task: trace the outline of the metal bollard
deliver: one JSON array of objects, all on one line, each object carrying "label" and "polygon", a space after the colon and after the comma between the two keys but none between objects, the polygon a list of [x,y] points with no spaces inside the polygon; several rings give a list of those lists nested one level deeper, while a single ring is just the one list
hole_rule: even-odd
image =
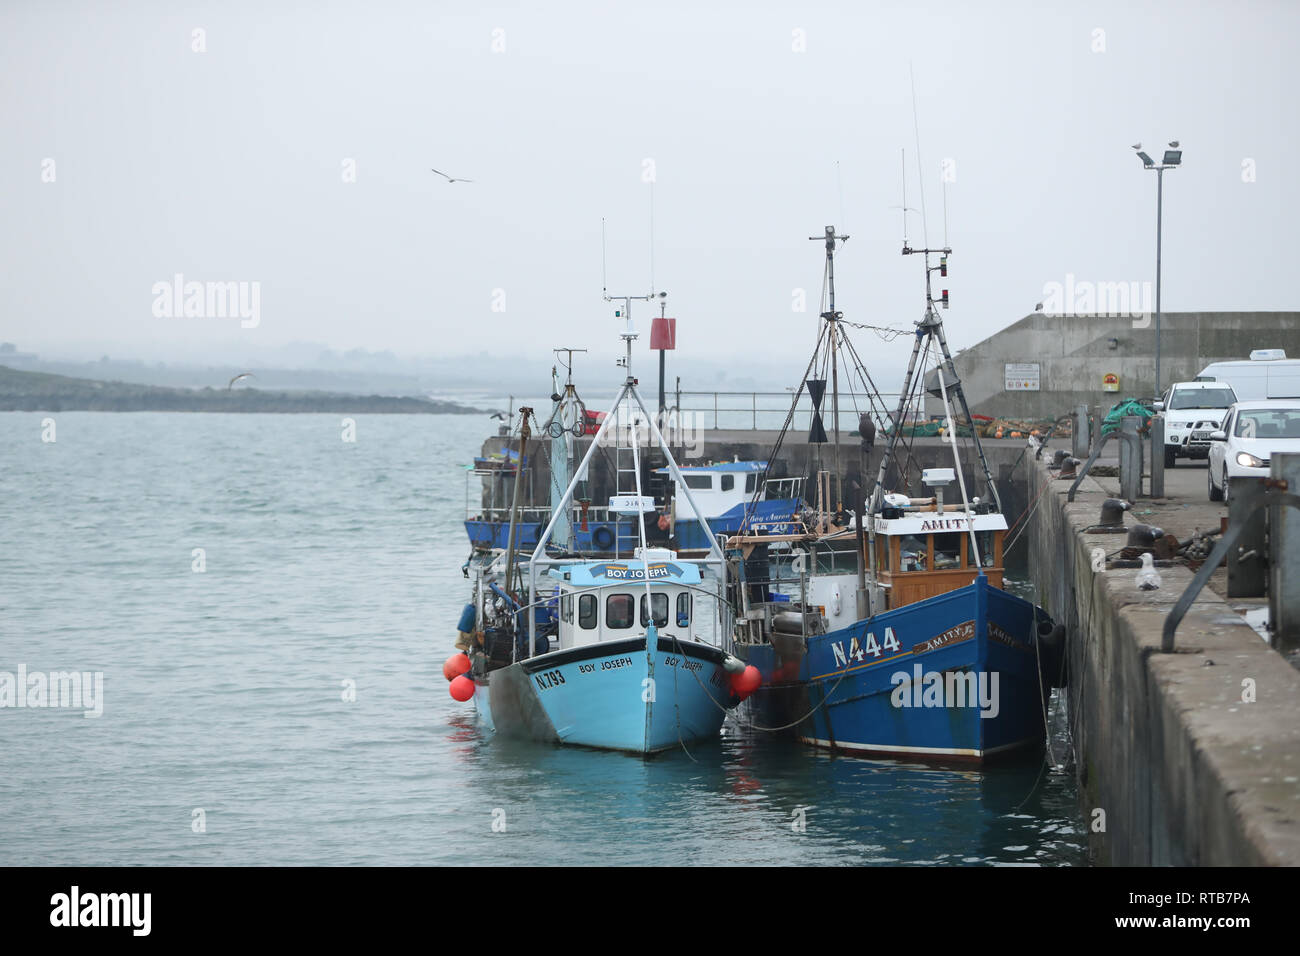
[{"label": "metal bollard", "polygon": [[1072,453],[1074,457],[1085,460],[1090,456],[1090,419],[1087,405],[1077,405],[1074,411],[1073,419]]},{"label": "metal bollard", "polygon": [[1229,550],[1226,559],[1228,597],[1261,597],[1265,596],[1268,574],[1266,565],[1267,545],[1267,509],[1252,510],[1267,492],[1261,479],[1237,477],[1229,479],[1228,519],[1231,526],[1243,525],[1235,546]]},{"label": "metal bollard", "polygon": [[[1300,511],[1289,507],[1275,506],[1269,508],[1269,615],[1272,646],[1283,654],[1300,648]],[[1276,453],[1271,456],[1271,478],[1285,480],[1290,494],[1300,492],[1300,453]]]},{"label": "metal bollard", "polygon": [[1165,457],[1164,453],[1165,441],[1165,420],[1163,414],[1158,414],[1151,420],[1150,431],[1151,462],[1150,469],[1150,497],[1155,498],[1163,498],[1165,494]]},{"label": "metal bollard", "polygon": [[1125,416],[1121,422],[1121,438],[1119,456],[1119,467],[1121,496],[1131,502],[1136,502],[1141,494],[1142,480],[1142,444],[1139,439],[1138,430],[1141,420],[1136,416]]}]

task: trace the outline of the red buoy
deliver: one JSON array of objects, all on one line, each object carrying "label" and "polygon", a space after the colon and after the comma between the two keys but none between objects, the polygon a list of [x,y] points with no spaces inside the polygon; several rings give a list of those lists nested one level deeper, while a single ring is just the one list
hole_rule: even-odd
[{"label": "red buoy", "polygon": [[761,674],[758,668],[753,665],[748,665],[744,671],[731,677],[730,684],[734,693],[742,700],[753,694],[759,687],[762,681]]},{"label": "red buoy", "polygon": [[467,655],[462,652],[458,652],[447,659],[443,667],[443,672],[444,676],[448,681],[452,681],[458,676],[467,672],[471,669],[472,665]]},{"label": "red buoy", "polygon": [[465,702],[473,697],[475,690],[475,685],[473,680],[468,676],[461,674],[452,680],[449,688],[452,698],[460,702]]}]

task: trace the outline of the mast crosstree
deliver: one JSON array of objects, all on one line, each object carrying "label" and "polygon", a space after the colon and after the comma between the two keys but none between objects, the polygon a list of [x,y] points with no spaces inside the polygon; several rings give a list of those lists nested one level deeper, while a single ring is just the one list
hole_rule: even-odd
[{"label": "mast crosstree", "polygon": [[[894,419],[895,426],[878,471],[870,509],[873,514],[879,510],[886,473],[894,458],[894,449],[902,431],[904,417],[917,380],[917,365],[922,352],[933,342],[941,359],[937,368],[942,392],[956,394],[962,415],[971,426],[972,437],[986,485],[998,511],[1002,512],[1002,505],[971,415],[964,392],[956,372],[932,292],[932,275],[936,270],[945,278],[947,274],[947,259],[952,250],[948,246],[941,249],[914,249],[904,243],[902,255],[921,254],[925,256],[926,306],[925,315],[917,324],[914,344],[901,392],[898,409]],[[944,289],[939,300],[943,308],[949,307],[948,291]],[[938,265],[931,265],[930,257],[934,253],[940,257]]]}]

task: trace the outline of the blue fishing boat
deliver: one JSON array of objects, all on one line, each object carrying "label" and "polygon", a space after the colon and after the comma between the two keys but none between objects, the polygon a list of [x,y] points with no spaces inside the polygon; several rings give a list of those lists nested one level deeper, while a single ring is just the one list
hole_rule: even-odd
[{"label": "blue fishing boat", "polygon": [[[519,544],[520,506],[516,492],[506,550],[472,556],[465,569],[473,581],[472,598],[460,620],[458,646],[468,652],[459,665],[451,659],[445,669],[455,697],[472,697],[484,724],[499,734],[557,743],[648,754],[717,737],[728,710],[741,702],[746,686],[735,681],[747,668],[732,652],[732,618],[723,594],[725,562],[653,416],[648,413],[630,371],[576,471],[566,452],[552,445],[552,476],[565,475],[565,484],[528,553]],[[598,448],[611,446],[631,463],[617,472],[631,483],[610,496],[607,513],[633,529],[634,539],[626,549],[613,541],[613,557],[577,553],[571,510],[575,491]],[[647,515],[656,516],[658,505],[642,488],[641,449],[645,438],[665,456],[667,467],[709,543],[703,555],[689,558],[647,542]],[[621,363],[630,370],[633,340],[628,297],[624,297],[626,359]],[[521,411],[520,458],[529,441],[531,409]],[[548,430],[554,439],[565,435],[565,413],[560,413],[561,428]],[[557,536],[565,540],[560,548],[549,547]]]},{"label": "blue fishing boat", "polygon": [[[646,549],[630,561],[578,562],[551,566],[538,593],[552,594],[556,608],[551,629],[543,619],[531,643],[512,639],[511,628],[491,612],[486,616],[487,648],[511,647],[516,661],[475,674],[475,705],[483,721],[497,732],[544,741],[648,754],[717,736],[728,709],[739,702],[730,686],[730,676],[744,667],[714,639],[716,611],[697,566],[682,561],[670,550]],[[490,598],[505,605],[506,620],[519,620],[519,606],[497,587]]]},{"label": "blue fishing boat", "polygon": [[[930,283],[931,271],[946,273],[949,250],[909,250],[926,254],[926,313],[916,326],[915,343],[897,412],[879,416],[890,436],[869,499],[858,491],[847,509],[829,470],[817,474],[817,500],[802,514],[803,531],[785,534],[741,533],[726,542],[733,561],[731,596],[737,605],[736,654],[761,672],[764,683],[752,700],[756,727],[792,731],[807,744],[859,755],[978,763],[1042,743],[1050,689],[1061,682],[1061,632],[1043,610],[1003,589],[1003,553],[1007,524],[976,433],[971,449],[980,465],[985,497],[969,497],[950,403],[955,400],[968,422],[971,418],[948,352]],[[918,401],[927,355],[936,362],[932,393],[943,400],[954,467],[923,469],[920,479],[934,493],[920,498],[885,490],[891,482],[903,483],[898,444],[910,408]],[[834,305],[833,253],[840,236],[826,228],[830,302],[818,346],[835,375],[835,348],[847,339]],[[819,412],[825,381],[805,380],[814,408],[810,442],[827,443]],[[873,440],[877,425],[865,412],[858,425],[864,452]],[[960,504],[944,504],[945,491],[960,493]]]}]

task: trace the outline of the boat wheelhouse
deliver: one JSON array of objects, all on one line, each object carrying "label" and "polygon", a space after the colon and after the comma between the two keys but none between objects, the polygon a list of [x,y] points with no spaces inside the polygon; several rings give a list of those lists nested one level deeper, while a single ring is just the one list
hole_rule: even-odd
[{"label": "boat wheelhouse", "polygon": [[884,610],[900,607],[965,586],[981,574],[987,577],[991,586],[1001,588],[1003,584],[1002,551],[1007,522],[1001,513],[975,513],[964,510],[938,511],[932,504],[892,510],[895,516],[873,518],[876,543],[877,577],[884,593]]},{"label": "boat wheelhouse", "polygon": [[706,601],[702,608],[706,616],[701,622],[696,620],[696,600],[702,593],[699,567],[679,561],[676,553],[665,549],[647,549],[630,562],[606,561],[562,565],[551,568],[547,575],[556,582],[557,621],[556,634],[559,651],[628,638],[635,629],[643,633],[652,619],[662,638],[710,641],[713,636],[707,620],[713,602]]},{"label": "boat wheelhouse", "polygon": [[708,551],[711,537],[746,533],[785,534],[794,532],[798,524],[802,478],[768,478],[769,463],[765,461],[736,461],[680,467],[681,480],[705,515],[709,532],[707,538],[692,517],[689,504],[679,488],[673,498],[671,528],[679,550],[683,552]]}]

